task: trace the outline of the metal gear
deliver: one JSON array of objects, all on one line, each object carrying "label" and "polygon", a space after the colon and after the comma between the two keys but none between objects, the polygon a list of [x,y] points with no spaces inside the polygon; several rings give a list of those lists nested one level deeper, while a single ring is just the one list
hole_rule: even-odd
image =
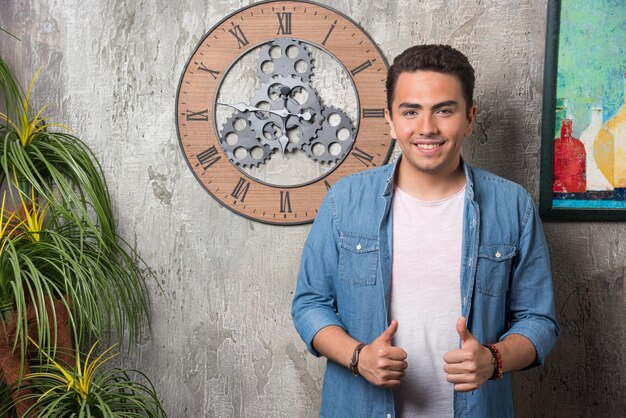
[{"label": "metal gear", "polygon": [[[267,82],[274,76],[278,75],[283,76],[296,76],[308,83],[312,74],[313,64],[313,60],[310,53],[302,42],[294,39],[286,38],[278,38],[262,46],[257,63],[257,73],[262,82]],[[280,48],[280,56],[273,58],[270,50],[275,47]],[[306,70],[302,69],[306,64]],[[268,70],[268,66],[273,67]],[[297,54],[293,53],[297,50]]]},{"label": "metal gear", "polygon": [[[247,167],[255,167],[267,161],[270,157],[272,150],[269,146],[260,143],[255,134],[250,127],[250,123],[247,116],[244,113],[236,112],[226,120],[220,131],[220,143],[224,151],[231,162],[238,166]],[[239,148],[243,148],[246,152],[245,156],[238,158],[235,151]],[[239,119],[245,124],[240,130],[236,124]],[[232,140],[231,134],[235,135],[237,139],[230,145],[228,139]],[[256,151],[257,147],[260,151]]]},{"label": "metal gear", "polygon": [[[355,138],[355,130],[351,119],[344,111],[334,107],[330,106],[323,109],[322,112],[324,119],[321,129],[317,132],[316,138],[304,145],[303,150],[307,156],[317,162],[328,163],[341,161],[347,154],[353,145]],[[348,129],[348,137],[342,140],[338,136],[341,129]],[[331,125],[332,114],[340,117],[339,123],[335,125]],[[340,147],[338,152],[331,153],[331,146],[336,145]]]},{"label": "metal gear", "polygon": [[[281,149],[278,138],[288,131],[297,127],[300,131],[299,140],[295,142],[289,142],[284,150],[290,152],[296,149],[300,149],[313,138],[322,125],[323,119],[321,111],[322,107],[316,92],[309,84],[298,78],[292,77],[275,76],[261,86],[253,96],[251,105],[257,107],[269,106],[270,110],[282,110],[286,108],[290,114],[284,118],[268,112],[254,112],[249,115],[252,129],[262,144],[267,145],[272,149]],[[300,103],[294,97],[299,89],[305,91],[307,98]],[[309,112],[311,118],[307,120],[299,115]],[[288,89],[286,100],[282,90],[283,86]]]}]

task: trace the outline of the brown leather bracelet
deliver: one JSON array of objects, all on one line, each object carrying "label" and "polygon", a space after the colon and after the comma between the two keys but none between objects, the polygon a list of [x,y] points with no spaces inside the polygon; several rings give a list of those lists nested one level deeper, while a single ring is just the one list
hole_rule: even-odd
[{"label": "brown leather bracelet", "polygon": [[361,343],[356,346],[356,347],[353,352],[350,364],[349,366],[354,376],[360,376],[358,369],[359,354],[362,349],[366,344]]}]

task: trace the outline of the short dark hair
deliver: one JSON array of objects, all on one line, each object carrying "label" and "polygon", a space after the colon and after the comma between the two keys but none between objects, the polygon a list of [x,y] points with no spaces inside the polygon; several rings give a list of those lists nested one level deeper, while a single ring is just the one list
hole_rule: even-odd
[{"label": "short dark hair", "polygon": [[391,114],[395,88],[399,75],[404,72],[432,71],[456,76],[459,80],[461,85],[462,91],[467,107],[466,111],[468,115],[473,105],[473,94],[475,82],[475,75],[474,70],[465,55],[456,49],[448,45],[417,45],[407,49],[395,58],[393,64],[388,70],[386,83],[387,95],[387,107]]}]

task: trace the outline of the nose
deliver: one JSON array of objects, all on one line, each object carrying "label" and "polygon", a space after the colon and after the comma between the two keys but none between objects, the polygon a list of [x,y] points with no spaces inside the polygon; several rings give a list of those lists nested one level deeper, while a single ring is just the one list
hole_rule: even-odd
[{"label": "nose", "polygon": [[438,130],[435,116],[431,114],[424,113],[418,120],[418,132],[421,137],[430,137],[434,136],[438,134]]}]

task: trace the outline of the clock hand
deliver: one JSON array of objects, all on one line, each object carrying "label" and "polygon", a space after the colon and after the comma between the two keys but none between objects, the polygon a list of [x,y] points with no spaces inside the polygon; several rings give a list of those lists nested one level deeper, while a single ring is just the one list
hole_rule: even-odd
[{"label": "clock hand", "polygon": [[279,139],[278,137],[278,141],[281,147],[281,150],[283,154],[284,155],[286,147],[289,142],[289,140],[287,136],[283,133]]},{"label": "clock hand", "polygon": [[296,116],[308,121],[310,120],[312,116],[310,112],[307,111],[301,114],[299,112],[298,114],[290,113],[286,108],[278,110],[264,109],[252,106],[246,105],[245,103],[241,103],[233,105],[225,103],[218,103],[217,104],[233,108],[241,112],[257,112],[255,111],[265,112],[277,115],[284,118],[290,116]]},{"label": "clock hand", "polygon": [[217,104],[233,108],[241,112],[266,111],[272,113],[272,111],[246,105],[245,103],[240,103],[233,105],[225,103],[220,103],[218,102]]},{"label": "clock hand", "polygon": [[251,106],[246,105],[245,103],[241,103],[233,105],[224,103],[219,103],[218,101],[217,105],[222,105],[233,108],[241,112],[252,112],[259,111],[271,113],[281,116],[283,124],[283,126],[281,129],[281,136],[277,140],[281,148],[283,155],[289,142],[289,140],[286,134],[284,125],[285,123],[285,118],[290,115],[298,116],[304,118],[302,119],[308,120],[311,118],[311,114],[308,111],[303,114],[293,114],[289,113],[287,109],[276,110],[266,109],[262,109],[257,107]]},{"label": "clock hand", "polygon": [[308,121],[312,118],[312,116],[310,112],[306,111],[303,113],[294,114],[296,113],[290,113],[285,107],[284,109],[278,110],[272,110],[268,112],[273,113],[278,115],[284,118],[288,116],[296,116]]},{"label": "clock hand", "polygon": [[[278,142],[281,148],[281,151],[284,157],[286,147],[289,141],[289,140],[286,134],[286,118],[282,116],[283,128],[281,132],[281,136],[278,138]],[[282,111],[287,111],[287,103],[291,89],[286,86],[280,88],[280,93],[284,100],[283,107]]]},{"label": "clock hand", "polygon": [[[282,86],[280,89],[280,93],[283,98],[284,102],[283,109],[285,112],[287,109],[287,105],[290,93],[291,93],[291,89],[287,86]],[[297,116],[302,118],[306,121],[307,121],[311,120],[312,116],[310,112],[306,111],[305,112],[300,114],[287,113],[290,115]]]}]

